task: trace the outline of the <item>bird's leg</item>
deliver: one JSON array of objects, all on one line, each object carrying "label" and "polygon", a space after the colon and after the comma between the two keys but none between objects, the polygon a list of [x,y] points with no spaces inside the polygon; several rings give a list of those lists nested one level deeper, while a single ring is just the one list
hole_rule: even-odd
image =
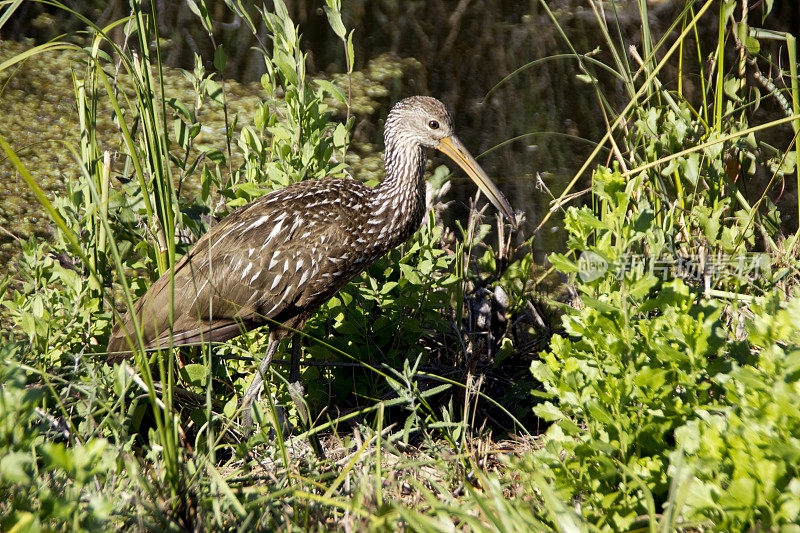
[{"label": "bird's leg", "polygon": [[252,417],[250,407],[254,399],[260,392],[263,385],[265,375],[280,343],[280,339],[272,331],[270,333],[268,345],[257,372],[254,377],[244,397],[242,407],[242,426],[247,427],[252,427]]}]

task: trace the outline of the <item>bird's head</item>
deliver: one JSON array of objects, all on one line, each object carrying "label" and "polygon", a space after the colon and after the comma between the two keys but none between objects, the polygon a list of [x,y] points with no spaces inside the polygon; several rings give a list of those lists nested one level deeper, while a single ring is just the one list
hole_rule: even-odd
[{"label": "bird's head", "polygon": [[399,101],[392,109],[387,117],[385,133],[387,144],[391,141],[390,136],[395,135],[401,136],[405,142],[409,142],[431,148],[436,148],[441,140],[453,134],[453,121],[448,111],[442,102],[434,98],[425,96],[414,96]]},{"label": "bird's head", "polygon": [[516,218],[510,205],[504,196],[491,181],[486,173],[454,134],[452,117],[442,102],[434,98],[425,96],[413,96],[399,101],[392,109],[387,118],[384,135],[387,147],[392,144],[418,145],[436,149],[444,153],[459,165],[478,186],[483,193],[512,224],[516,226]]}]

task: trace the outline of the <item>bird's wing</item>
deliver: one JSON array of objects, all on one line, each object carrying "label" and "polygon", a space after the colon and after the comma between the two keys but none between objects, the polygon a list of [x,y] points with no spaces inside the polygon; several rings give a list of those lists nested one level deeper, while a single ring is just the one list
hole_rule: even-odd
[{"label": "bird's wing", "polygon": [[337,186],[341,180],[326,179],[309,181],[271,193],[236,211],[208,232],[176,266],[174,278],[174,315],[172,333],[169,328],[169,274],[162,276],[136,305],[137,315],[145,318],[142,326],[147,347],[152,348],[170,345],[179,345],[211,340],[224,341],[254,327],[274,320],[294,326],[293,320],[319,306],[370,263],[354,253],[362,242],[361,231],[369,215],[359,197],[369,191],[365,185]]}]

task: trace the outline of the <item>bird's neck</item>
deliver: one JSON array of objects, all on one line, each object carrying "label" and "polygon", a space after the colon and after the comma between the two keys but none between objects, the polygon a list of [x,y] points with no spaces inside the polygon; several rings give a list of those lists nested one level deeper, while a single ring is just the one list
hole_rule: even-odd
[{"label": "bird's neck", "polygon": [[422,146],[387,138],[385,156],[385,178],[381,184],[374,189],[372,218],[370,222],[371,227],[378,228],[379,246],[385,252],[408,239],[419,227],[422,221],[425,209],[425,189],[424,180],[425,156]]}]

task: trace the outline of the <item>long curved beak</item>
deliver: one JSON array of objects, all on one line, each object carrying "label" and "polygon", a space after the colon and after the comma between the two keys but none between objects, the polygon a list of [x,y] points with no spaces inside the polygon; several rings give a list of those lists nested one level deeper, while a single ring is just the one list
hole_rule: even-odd
[{"label": "long curved beak", "polygon": [[492,182],[488,176],[473,157],[463,145],[457,137],[453,136],[442,138],[435,148],[447,155],[462,168],[473,181],[474,181],[481,191],[509,221],[514,226],[516,226],[516,218],[510,205],[504,196]]}]

